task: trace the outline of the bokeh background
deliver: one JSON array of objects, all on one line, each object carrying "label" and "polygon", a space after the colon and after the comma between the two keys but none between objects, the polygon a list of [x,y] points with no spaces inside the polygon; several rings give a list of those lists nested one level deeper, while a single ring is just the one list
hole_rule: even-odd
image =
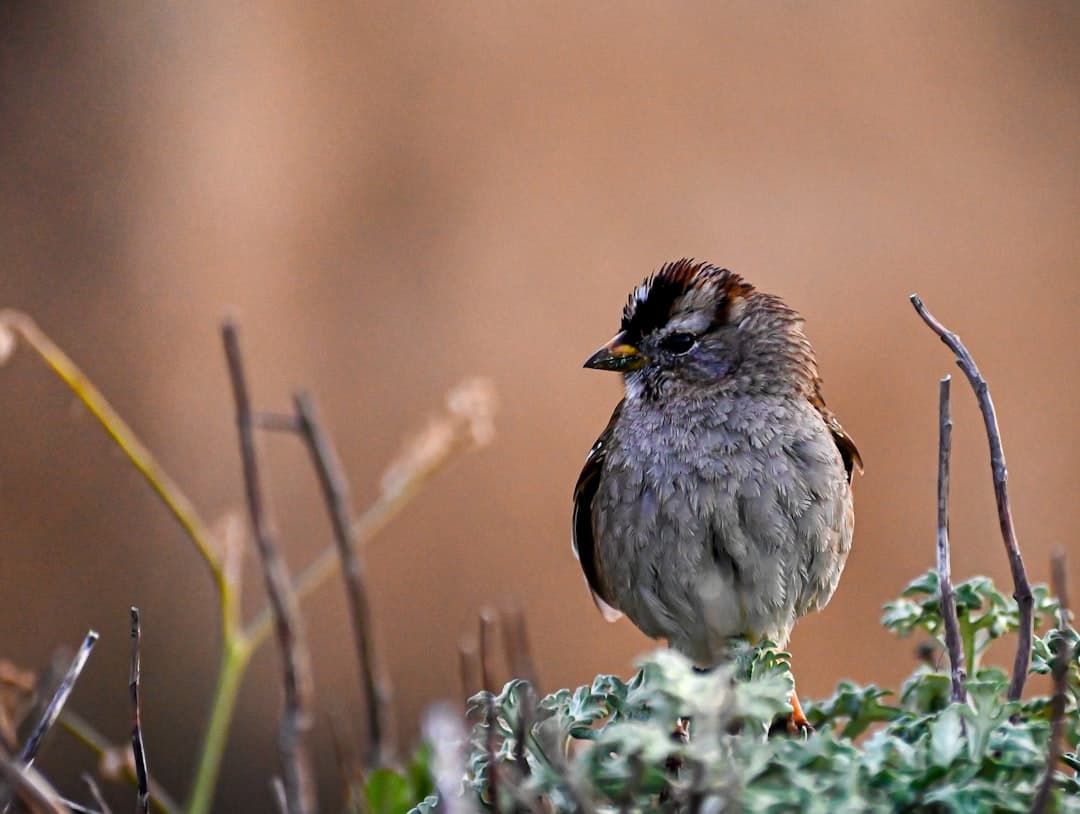
[{"label": "bokeh background", "polygon": [[[284,408],[298,384],[316,391],[362,507],[375,492],[382,468],[461,377],[484,373],[498,386],[501,408],[495,445],[460,460],[367,551],[379,643],[393,679],[401,740],[411,741],[422,709],[438,697],[460,697],[456,648],[485,604],[516,597],[525,608],[544,687],[579,685],[599,671],[626,673],[651,644],[625,622],[609,627],[591,605],[568,547],[570,494],[583,457],[619,397],[616,379],[581,369],[582,360],[613,332],[627,291],[663,261],[691,255],[734,268],[803,311],[826,378],[826,398],[860,446],[868,468],[857,484],[856,544],[834,602],[798,627],[791,644],[803,693],[820,697],[840,678],[894,683],[913,666],[912,642],[895,642],[876,625],[880,606],[933,561],[937,383],[953,359],[910,310],[912,290],[968,342],[991,383],[1004,432],[1016,522],[1033,580],[1045,581],[1053,545],[1077,551],[1080,333],[1080,6],[1072,2],[722,3],[173,3],[121,0],[111,3],[1,3],[0,14],[0,305],[27,310],[89,373],[211,520],[241,505],[240,473],[217,325],[225,312],[238,316],[259,405]],[[112,739],[127,731],[127,605],[139,604],[144,617],[144,718],[153,772],[180,796],[190,775],[214,678],[217,639],[212,589],[184,535],[92,419],[32,354],[21,351],[0,371],[0,655],[34,667],[94,626],[104,636],[71,702]],[[954,386],[953,570],[1009,579],[997,529],[983,430],[966,382]],[[268,810],[280,696],[274,647],[263,649],[245,682],[218,800],[220,810]],[[303,449],[280,436],[264,443],[281,535],[296,568],[331,539]],[[355,723],[359,700],[342,593],[336,581],[305,606],[321,709]],[[57,733],[41,764],[74,794],[91,756]],[[328,811],[337,793],[329,729],[321,719],[315,737]],[[248,607],[261,603],[261,581],[249,558]],[[1069,566],[1079,588],[1080,552]]]}]

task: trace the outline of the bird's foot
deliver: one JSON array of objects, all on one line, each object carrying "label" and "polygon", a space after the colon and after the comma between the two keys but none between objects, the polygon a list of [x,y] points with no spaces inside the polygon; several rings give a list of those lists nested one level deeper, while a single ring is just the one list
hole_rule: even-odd
[{"label": "bird's foot", "polygon": [[789,734],[793,736],[798,736],[807,737],[816,730],[808,720],[801,706],[796,692],[793,689],[790,698],[790,702],[792,706],[792,712],[787,721],[786,727]]}]

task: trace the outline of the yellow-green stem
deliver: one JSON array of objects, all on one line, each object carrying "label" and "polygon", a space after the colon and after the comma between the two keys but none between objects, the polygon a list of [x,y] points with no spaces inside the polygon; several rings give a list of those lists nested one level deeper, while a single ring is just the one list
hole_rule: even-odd
[{"label": "yellow-green stem", "polygon": [[212,707],[186,809],[187,814],[206,814],[211,810],[233,713],[242,680],[252,654],[251,642],[241,634],[233,630],[226,633]]},{"label": "yellow-green stem", "polygon": [[162,467],[153,455],[77,365],[27,315],[11,310],[2,310],[0,314],[0,327],[16,332],[26,343],[60,378],[97,420],[130,461],[137,469],[183,528],[206,564],[219,591],[224,589],[223,575],[211,544],[211,535],[192,503]]}]

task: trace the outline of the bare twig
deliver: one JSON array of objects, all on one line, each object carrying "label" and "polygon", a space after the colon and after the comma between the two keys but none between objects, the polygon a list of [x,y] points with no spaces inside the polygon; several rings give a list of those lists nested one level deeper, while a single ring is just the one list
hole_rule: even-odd
[{"label": "bare twig", "polygon": [[295,395],[295,423],[310,452],[328,510],[341,563],[349,606],[354,643],[359,661],[359,671],[367,710],[368,740],[367,765],[380,767],[393,759],[393,748],[389,738],[390,689],[379,664],[371,621],[372,617],[363,561],[350,502],[350,489],[342,466],[320,421],[314,401],[309,393],[301,392]]},{"label": "bare twig", "polygon": [[149,811],[148,768],[141,727],[141,718],[139,698],[140,672],[140,656],[141,628],[138,607],[131,606],[130,613],[131,656],[129,687],[132,706],[132,729],[131,734],[132,752],[137,780],[137,801],[136,810],[137,814],[145,814]]},{"label": "bare twig", "polygon": [[504,647],[512,676],[527,681],[538,694],[540,690],[537,674],[528,636],[525,615],[520,605],[516,601],[512,601],[504,607],[501,620]]},{"label": "bare twig", "polygon": [[1018,700],[1022,694],[1029,668],[1032,645],[1033,613],[1033,597],[1014,528],[1007,486],[1007,469],[995,410],[988,386],[970,354],[957,335],[947,329],[929,313],[917,294],[911,294],[910,299],[916,311],[923,320],[956,355],[958,365],[968,379],[975,394],[984,422],[989,445],[992,474],[1000,529],[1008,557],[1020,619],[1016,655],[1007,696],[1011,700]]},{"label": "bare twig", "polygon": [[[125,745],[110,748],[100,756],[99,773],[103,779],[118,783],[125,782],[137,787],[138,778],[131,748]],[[179,814],[184,810],[152,776],[148,778],[148,800],[153,809],[164,814]]]},{"label": "bare twig", "polygon": [[82,778],[95,802],[98,806],[102,814],[112,814],[111,808],[108,805],[98,785],[93,776],[88,773],[83,773]]},{"label": "bare twig", "polygon": [[35,811],[43,811],[49,814],[67,814],[70,810],[64,803],[61,797],[43,775],[31,766],[17,763],[4,755],[0,755],[0,776],[15,789],[16,796],[32,805]]},{"label": "bare twig", "polygon": [[497,755],[496,738],[497,716],[494,699],[494,695],[489,693],[487,701],[486,714],[485,748],[487,755],[488,784],[486,789],[490,810],[498,814],[501,810],[499,802],[499,791],[500,767]]},{"label": "bare twig", "polygon": [[[183,528],[195,546],[211,573],[219,592],[223,589],[219,565],[213,553],[210,533],[191,502],[129,426],[116,412],[101,392],[95,387],[78,367],[37,325],[28,315],[12,310],[2,310],[0,314],[0,345],[10,345],[10,334],[18,335],[66,384],[100,424],[140,473]],[[4,354],[0,351],[0,364],[4,359]]]},{"label": "bare twig", "polygon": [[479,618],[479,651],[483,689],[493,693],[497,692],[495,673],[495,654],[494,649],[496,628],[498,624],[498,614],[493,608],[484,608],[481,612]]},{"label": "bare twig", "polygon": [[269,601],[276,622],[275,627],[282,656],[285,699],[279,738],[283,775],[290,814],[307,814],[315,810],[315,788],[307,741],[311,725],[310,703],[312,692],[310,658],[306,645],[297,597],[285,563],[278,551],[261,487],[250,398],[245,380],[237,327],[227,319],[222,326],[223,341],[236,408],[236,419],[245,485],[246,498],[254,539],[261,559]]},{"label": "bare twig", "polygon": [[60,797],[59,800],[72,814],[103,814],[96,809],[91,808],[82,804],[64,797]]},{"label": "bare twig", "polygon": [[[431,421],[426,429],[417,436],[388,468],[382,480],[380,493],[373,503],[358,516],[353,529],[358,546],[362,549],[383,530],[440,471],[460,452],[485,446],[490,443],[494,433],[493,420],[496,404],[493,387],[488,380],[476,379],[462,382],[448,394],[445,413]],[[301,598],[307,597],[335,573],[341,562],[336,545],[327,547],[298,574],[295,582],[297,595]],[[268,607],[254,617],[244,633],[254,648],[269,635],[273,622],[272,612]]]},{"label": "bare twig", "polygon": [[[71,710],[64,710],[57,723],[77,740],[97,755],[100,761],[99,771],[104,779],[110,782],[125,782],[138,783],[130,747],[114,745],[88,721]],[[162,814],[180,814],[182,808],[160,784],[151,776],[149,780],[150,801],[153,808]]]},{"label": "bare twig", "polygon": [[531,685],[525,685],[519,711],[517,724],[514,729],[514,747],[512,752],[514,764],[517,768],[519,775],[523,778],[531,776],[531,768],[528,761],[527,752],[527,741],[532,724],[533,713],[536,707],[536,699]]},{"label": "bare twig", "polygon": [[941,611],[944,627],[945,641],[949,659],[953,702],[963,702],[966,698],[964,666],[964,654],[961,642],[955,599],[951,577],[951,568],[949,544],[949,516],[948,512],[952,423],[950,409],[950,392],[951,376],[945,376],[940,380],[939,399],[939,441],[937,503],[937,567],[939,578]]},{"label": "bare twig", "polygon": [[32,765],[40,748],[43,739],[52,727],[67,701],[99,637],[98,633],[92,630],[88,632],[55,693],[20,753],[18,760],[21,764],[28,767]]},{"label": "bare twig", "polygon": [[1051,704],[1051,731],[1048,746],[1045,772],[1031,810],[1035,814],[1040,814],[1048,810],[1056,772],[1061,759],[1065,734],[1068,674],[1070,662],[1073,657],[1073,647],[1068,634],[1069,614],[1065,554],[1059,547],[1051,557],[1051,582],[1059,603],[1058,631],[1052,640],[1055,647],[1052,667],[1053,693]]}]

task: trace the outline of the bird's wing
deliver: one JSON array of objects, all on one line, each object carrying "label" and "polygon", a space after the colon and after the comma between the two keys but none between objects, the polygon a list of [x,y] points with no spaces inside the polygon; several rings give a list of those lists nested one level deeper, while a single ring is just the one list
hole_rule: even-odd
[{"label": "bird's wing", "polygon": [[615,621],[623,615],[612,606],[604,595],[600,575],[599,559],[596,550],[593,520],[593,501],[597,492],[613,429],[624,404],[620,401],[606,427],[589,452],[574,490],[572,526],[572,547],[582,569],[594,602],[607,621]]},{"label": "bird's wing", "polygon": [[810,401],[822,416],[834,440],[839,451],[847,473],[848,482],[852,480],[853,472],[857,468],[859,472],[863,473],[863,461],[854,441],[843,428],[837,418],[826,405],[821,393],[820,380],[815,385],[815,389]]}]

